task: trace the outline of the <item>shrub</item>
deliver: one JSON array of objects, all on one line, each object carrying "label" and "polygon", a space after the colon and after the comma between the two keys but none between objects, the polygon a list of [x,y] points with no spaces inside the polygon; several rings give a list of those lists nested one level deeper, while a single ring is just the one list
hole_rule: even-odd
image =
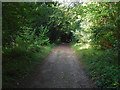
[{"label": "shrub", "polygon": [[93,48],[84,49],[80,49],[79,50],[80,46],[72,46],[72,47],[76,52],[76,53],[80,60],[82,60],[83,65],[84,65],[86,70],[87,70],[88,75],[93,79],[98,87],[105,88],[115,88],[120,86],[120,84],[118,80],[119,76],[119,71],[120,67],[118,65],[118,54],[117,52],[110,49],[105,50],[107,51],[93,49]]}]

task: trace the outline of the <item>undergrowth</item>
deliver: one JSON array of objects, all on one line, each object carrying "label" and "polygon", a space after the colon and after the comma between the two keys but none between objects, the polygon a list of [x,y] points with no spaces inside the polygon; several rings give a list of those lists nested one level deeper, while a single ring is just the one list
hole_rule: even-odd
[{"label": "undergrowth", "polygon": [[72,49],[75,50],[76,53],[79,59],[80,60],[81,60],[86,70],[88,75],[90,76],[97,86],[97,87],[104,88],[115,88],[120,87],[120,83],[118,79],[119,77],[119,70],[120,66],[118,66],[118,52],[113,52],[113,50],[108,50],[104,51],[99,49],[99,50],[92,48],[84,49],[80,49],[80,46],[76,46],[72,45]]},{"label": "undergrowth", "polygon": [[30,73],[28,72],[31,71],[35,65],[41,62],[52,49],[54,46],[54,44],[50,44],[49,42],[49,38],[46,35],[46,34],[48,31],[47,27],[43,27],[42,24],[39,28],[40,31],[42,31],[38,34],[41,34],[37,36],[35,30],[33,31],[28,30],[24,29],[23,32],[18,32],[18,34],[14,37],[16,37],[10,44],[3,47],[2,50],[2,67],[3,83],[3,87],[11,87],[12,83],[16,81],[17,79],[22,77]]},{"label": "undergrowth", "polygon": [[2,66],[3,64],[2,73],[3,71],[2,75],[3,74],[2,80],[3,78],[3,87],[8,87],[12,85],[13,84],[11,83],[16,81],[16,79],[23,77],[29,73],[33,68],[36,64],[40,63],[48,54],[52,49],[53,45],[48,45],[50,46],[42,46],[42,49],[40,49],[36,52],[30,51],[31,50],[27,51],[24,47],[18,47],[6,49],[3,54],[3,59]]}]

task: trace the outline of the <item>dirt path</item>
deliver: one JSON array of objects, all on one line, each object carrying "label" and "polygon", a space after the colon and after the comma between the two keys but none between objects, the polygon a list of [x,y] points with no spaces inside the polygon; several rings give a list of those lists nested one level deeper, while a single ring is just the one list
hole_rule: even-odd
[{"label": "dirt path", "polygon": [[38,65],[38,66],[34,72],[28,77],[24,80],[23,81],[25,82],[21,82],[18,86],[18,87],[29,88],[92,88],[93,86],[93,84],[91,80],[86,76],[82,66],[80,63],[80,62],[74,54],[74,53],[70,48],[69,46],[65,44],[66,45],[60,45],[56,47],[48,57],[44,60],[42,64]]}]

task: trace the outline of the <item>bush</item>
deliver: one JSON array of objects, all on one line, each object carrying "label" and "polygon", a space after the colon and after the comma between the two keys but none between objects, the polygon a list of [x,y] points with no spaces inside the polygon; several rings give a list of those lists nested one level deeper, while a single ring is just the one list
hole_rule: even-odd
[{"label": "bush", "polygon": [[120,86],[120,84],[118,80],[119,76],[119,71],[120,67],[118,65],[118,53],[112,50],[105,50],[107,51],[100,50],[96,50],[92,48],[84,49],[80,49],[82,50],[78,49],[81,47],[79,46],[72,46],[72,47],[76,52],[76,53],[80,60],[82,60],[83,64],[85,67],[89,76],[93,79],[98,87],[105,88],[115,88]]},{"label": "bush", "polygon": [[12,83],[16,81],[16,79],[22,78],[23,77],[27,75],[32,70],[34,66],[42,61],[44,57],[46,57],[48,54],[52,49],[54,45],[51,45],[47,46],[42,46],[37,53],[37,51],[35,52],[34,50],[34,52],[30,50],[27,50],[23,47],[17,47],[13,48],[5,49],[3,55],[3,60],[2,64],[3,62],[2,68],[3,66],[2,70],[3,68],[2,72],[3,78],[3,87],[12,87]]},{"label": "bush", "polygon": [[5,87],[10,85],[11,87],[12,83],[10,83],[15,81],[15,80],[24,76],[32,69],[33,69],[34,65],[35,65],[41,61],[47,54],[48,56],[48,54],[54,46],[54,44],[50,45],[49,43],[49,39],[46,35],[46,34],[48,31],[46,26],[45,28],[42,26],[39,28],[41,32],[40,32],[38,36],[36,35],[36,31],[25,30],[22,32],[18,32],[18,35],[17,35],[15,40],[11,42],[10,46],[3,47],[3,52],[2,50],[3,56],[3,86]]}]

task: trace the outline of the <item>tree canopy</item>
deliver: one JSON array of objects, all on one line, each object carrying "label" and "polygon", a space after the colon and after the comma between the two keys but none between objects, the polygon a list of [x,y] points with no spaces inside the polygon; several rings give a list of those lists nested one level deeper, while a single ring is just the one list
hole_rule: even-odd
[{"label": "tree canopy", "polygon": [[[44,46],[52,44],[59,44],[63,42],[70,43],[75,43],[75,45],[80,47],[80,49],[83,49],[94,48],[97,50],[103,50],[103,51],[107,50],[110,52],[114,51],[113,52],[116,56],[117,57],[119,49],[120,43],[120,30],[119,32],[120,24],[120,11],[119,13],[120,7],[120,3],[118,2],[92,2],[88,3],[78,2],[71,2],[71,6],[60,6],[63,4],[56,2],[19,2],[21,3],[15,2],[3,2],[2,5],[2,36],[3,48],[2,52],[4,57],[3,60],[7,55],[10,56],[9,53],[14,51],[15,50],[20,53],[20,49],[22,54],[23,53],[22,49],[24,48],[26,50],[25,53],[29,51],[36,52]],[[3,64],[6,64],[6,61],[10,61],[7,59],[3,61]],[[116,84],[112,86],[118,86],[118,84]]]}]

